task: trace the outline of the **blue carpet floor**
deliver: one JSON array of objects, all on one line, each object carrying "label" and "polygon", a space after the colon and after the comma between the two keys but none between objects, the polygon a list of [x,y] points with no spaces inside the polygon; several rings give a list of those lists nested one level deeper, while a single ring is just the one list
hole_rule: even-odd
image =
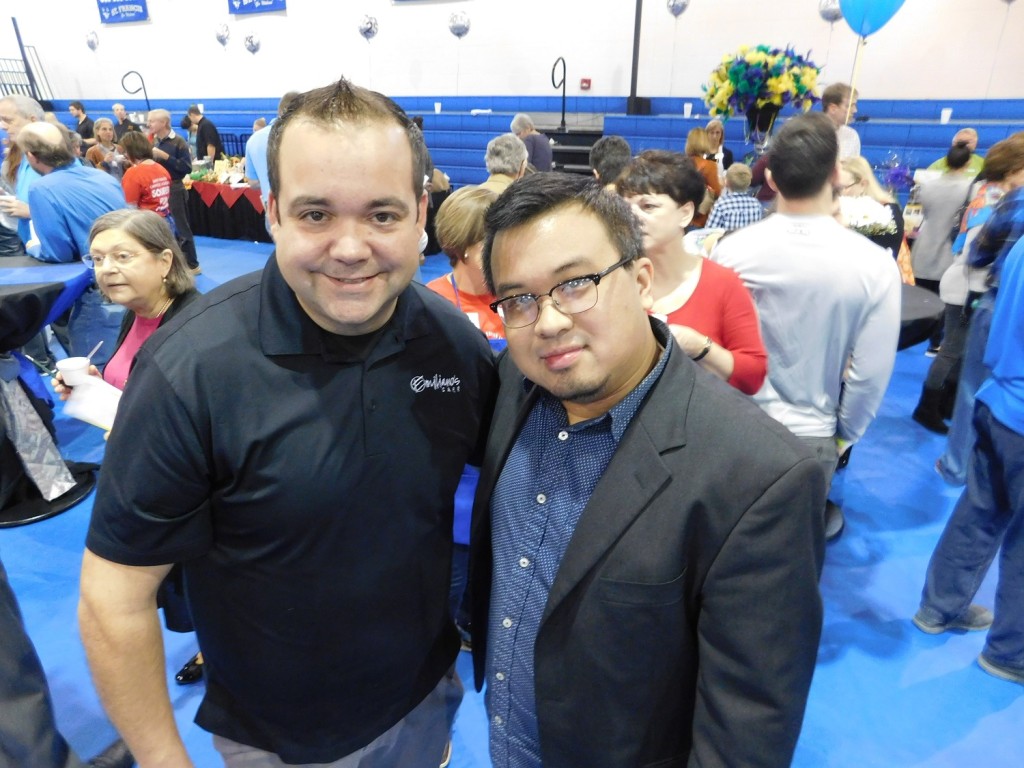
[{"label": "blue carpet floor", "polygon": [[[984,642],[983,633],[926,636],[908,621],[916,609],[926,563],[959,492],[944,485],[931,467],[943,446],[943,439],[921,429],[909,417],[929,362],[919,347],[899,353],[894,376],[877,420],[855,450],[841,490],[848,523],[844,536],[828,548],[822,585],[826,609],[824,632],[803,730],[793,765],[803,768],[884,768],[985,766],[989,768],[1018,768],[1024,764],[1024,687],[989,677],[974,662]],[[73,746],[87,757],[106,745],[114,736],[89,679],[75,617],[81,553],[92,503],[91,497],[77,507],[53,519],[22,528],[0,529],[0,551],[51,683],[59,725]],[[202,684],[183,688],[174,684],[173,674],[196,651],[194,636],[165,633],[168,682],[180,729],[198,768],[213,768],[220,764],[207,735],[191,722],[202,694]],[[271,246],[197,238],[203,272],[198,281],[201,291],[262,266]],[[468,691],[459,714],[454,737],[452,768],[489,768],[482,696]],[[82,460],[99,460],[104,445],[99,430],[63,417],[57,409],[59,440],[66,457]],[[432,256],[421,272],[424,282],[448,270],[445,257]],[[991,606],[995,572],[981,588],[978,601]],[[457,666],[464,682],[472,681],[469,654],[462,653]]]}]

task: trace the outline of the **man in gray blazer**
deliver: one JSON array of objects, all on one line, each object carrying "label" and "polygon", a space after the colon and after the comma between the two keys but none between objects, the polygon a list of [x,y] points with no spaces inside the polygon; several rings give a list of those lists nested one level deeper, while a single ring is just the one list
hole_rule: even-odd
[{"label": "man in gray blazer", "polygon": [[527,177],[503,194],[488,212],[483,268],[507,332],[508,350],[501,363],[502,384],[478,491],[472,543],[473,645],[477,688],[486,680],[491,754],[495,767],[530,766],[549,768],[652,766],[782,766],[790,763],[801,725],[821,631],[822,609],[818,585],[823,556],[824,474],[806,448],[747,399],[694,365],[674,343],[666,325],[648,316],[652,267],[643,254],[640,226],[624,202],[583,177],[552,173]]}]

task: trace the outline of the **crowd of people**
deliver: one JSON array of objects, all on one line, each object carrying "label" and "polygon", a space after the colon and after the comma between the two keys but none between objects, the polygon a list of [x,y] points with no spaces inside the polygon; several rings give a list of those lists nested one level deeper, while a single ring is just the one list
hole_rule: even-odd
[{"label": "crowd of people", "polygon": [[[95,270],[97,294],[127,309],[108,362],[91,372],[124,391],[100,474],[81,575],[80,632],[103,705],[123,739],[93,765],[190,765],[167,691],[157,605],[195,629],[206,690],[197,718],[229,768],[305,765],[435,768],[450,760],[452,722],[464,691],[453,664],[461,646],[472,651],[476,687],[485,691],[494,766],[788,765],[799,737],[822,626],[821,574],[826,543],[844,529],[842,509],[828,498],[834,476],[879,411],[894,365],[900,328],[902,216],[858,151],[855,92],[843,84],[826,89],[822,110],[789,119],[776,131],[759,171],[774,197],[767,207],[749,193],[754,171],[727,150],[719,120],[689,132],[685,152],[632,151],[622,137],[604,137],[590,151],[593,178],[551,171],[551,144],[526,114],[486,145],[487,181],[458,189],[436,210],[434,229],[451,271],[425,286],[414,281],[425,239],[431,164],[422,131],[391,99],[343,80],[281,99],[277,117],[250,138],[246,164],[264,199],[275,250],[263,269],[198,296],[193,283],[199,266],[180,183],[194,156],[164,109],[150,110],[145,134],[121,113],[92,121],[77,101],[71,111],[95,168],[76,162],[68,132],[45,122],[38,104],[17,96],[0,100],[0,124],[12,139],[3,175],[13,192],[0,211],[34,225],[41,260],[83,260]],[[938,468],[968,485],[931,560],[915,625],[926,633],[991,629],[978,664],[994,676],[1024,684],[1020,591],[1024,444],[1024,245],[1024,133],[994,145],[981,162],[984,185],[972,192],[972,147],[956,138],[932,188],[922,189],[926,220],[913,250],[919,283],[954,269],[988,269],[965,277],[948,304],[942,348],[960,338],[962,360],[930,377],[914,420],[933,426],[940,399],[951,406],[960,457]],[[72,759],[54,725],[45,682],[0,566],[0,684],[33,688],[33,707],[3,706],[13,742],[43,768]],[[996,553],[1003,559],[994,612],[971,601]],[[848,198],[887,213],[891,228],[858,231]],[[219,154],[211,126],[198,109],[189,114],[199,157]],[[7,648],[28,659],[12,681]],[[946,393],[956,364],[962,367],[955,398]]]}]

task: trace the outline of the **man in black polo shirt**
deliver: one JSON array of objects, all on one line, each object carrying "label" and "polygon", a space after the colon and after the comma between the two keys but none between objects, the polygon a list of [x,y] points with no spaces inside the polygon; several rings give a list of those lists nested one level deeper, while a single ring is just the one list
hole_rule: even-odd
[{"label": "man in black polo shirt", "polygon": [[193,105],[189,107],[187,115],[192,124],[197,130],[196,143],[197,159],[201,160],[209,158],[211,162],[221,158],[225,153],[219,132],[213,122],[205,118],[197,105]]},{"label": "man in black polo shirt", "polygon": [[68,112],[76,119],[77,123],[75,130],[82,138],[85,145],[91,146],[97,142],[94,136],[94,127],[92,119],[88,117],[84,104],[80,101],[70,101]]},{"label": "man in black polo shirt", "polygon": [[83,564],[81,626],[92,670],[108,712],[142,765],[189,765],[168,700],[154,594],[171,563],[184,563],[192,614],[205,660],[206,696],[196,716],[230,766],[326,763],[339,766],[437,768],[462,689],[450,671],[460,644],[447,608],[453,499],[464,463],[477,462],[495,387],[492,357],[485,338],[452,306],[411,280],[416,270],[427,205],[422,183],[425,152],[421,134],[391,100],[343,82],[301,95],[294,107],[274,124],[268,146],[269,216],[278,250],[262,272],[240,278],[198,300],[154,335],[140,353],[110,438]]},{"label": "man in black polo shirt", "polygon": [[125,106],[120,103],[114,103],[111,108],[116,120],[114,125],[115,139],[118,143],[126,132],[135,131],[139,130],[139,126],[134,123],[128,116]]},{"label": "man in black polo shirt", "polygon": [[148,114],[148,126],[153,142],[153,159],[167,170],[171,177],[169,204],[170,212],[173,219],[177,239],[186,258],[187,263],[193,274],[199,274],[201,270],[187,213],[186,197],[187,193],[181,180],[192,171],[192,159],[187,141],[176,134],[172,129],[170,112],[163,109],[153,109]]}]

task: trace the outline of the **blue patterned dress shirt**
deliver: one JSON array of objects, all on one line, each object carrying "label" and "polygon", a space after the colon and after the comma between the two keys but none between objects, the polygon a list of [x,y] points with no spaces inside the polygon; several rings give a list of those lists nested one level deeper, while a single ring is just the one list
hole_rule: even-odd
[{"label": "blue patterned dress shirt", "polygon": [[673,343],[668,327],[654,318],[650,319],[659,343],[665,348],[653,370],[627,396],[604,415],[570,426],[562,403],[543,391],[527,418],[495,486],[491,506],[493,563],[493,587],[489,619],[486,705],[490,724],[490,749],[494,768],[538,768],[542,765],[535,704],[534,647],[548,595],[581,514],[629,424],[666,365]]}]

